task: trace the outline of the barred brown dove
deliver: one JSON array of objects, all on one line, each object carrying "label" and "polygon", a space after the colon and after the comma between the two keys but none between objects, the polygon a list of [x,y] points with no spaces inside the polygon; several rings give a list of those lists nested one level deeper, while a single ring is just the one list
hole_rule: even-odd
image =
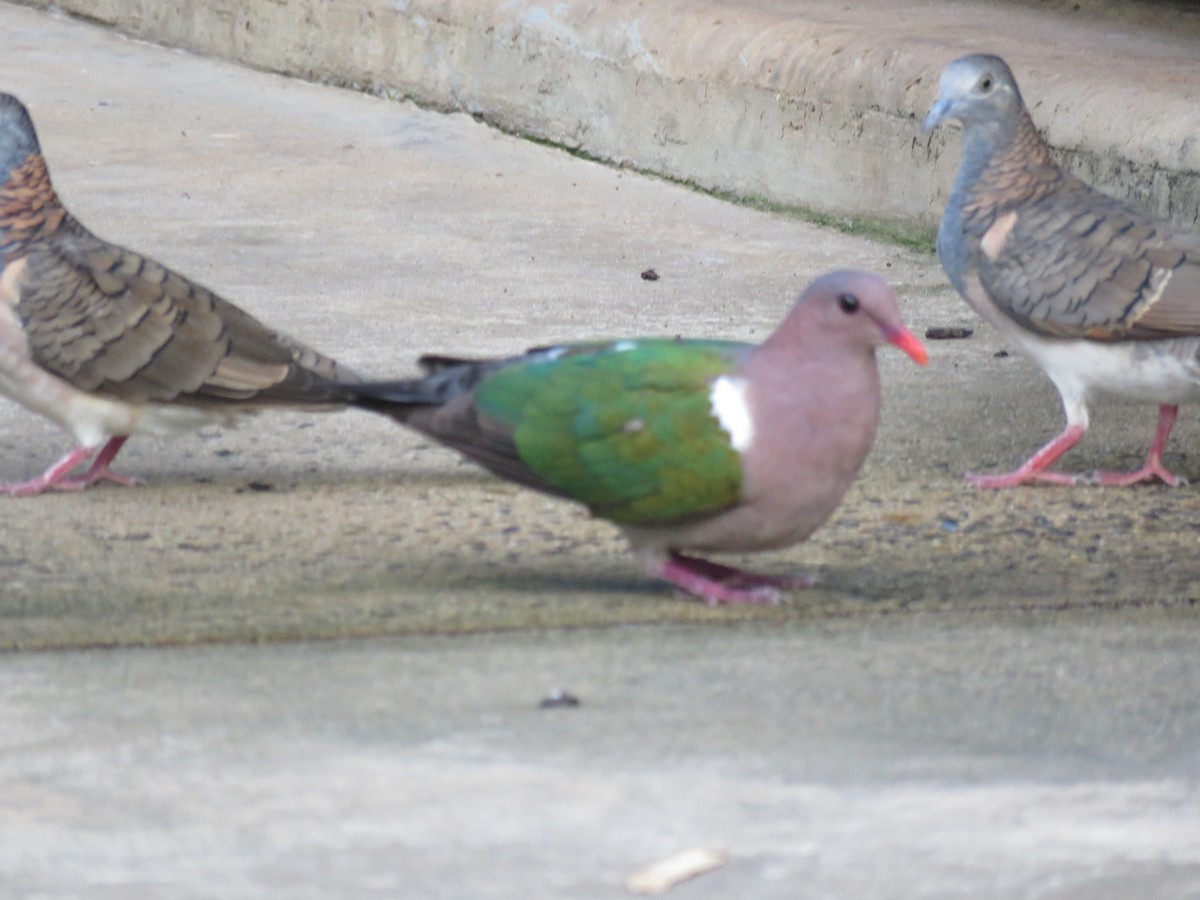
[{"label": "barred brown dove", "polygon": [[[274,331],[224,299],[147,258],[94,236],[69,213],[54,191],[29,113],[16,97],[0,93],[0,316],[0,391],[71,432],[78,446],[38,477],[21,483],[0,485],[0,493],[24,497],[50,489],[77,490],[102,480],[128,485],[134,480],[114,473],[108,467],[128,437],[134,434],[168,435],[213,423],[229,423],[262,406],[321,406],[345,400],[340,384],[358,380],[354,373],[294,339]],[[86,471],[74,472],[96,454]]]},{"label": "barred brown dove", "polygon": [[[938,231],[938,256],[955,287],[974,309],[1012,339],[1041,366],[1060,392],[1066,419],[1065,429],[1015,471],[1001,475],[968,475],[979,487],[1000,488],[1037,481],[1059,484],[1095,483],[1120,486],[1157,479],[1173,486],[1183,481],[1163,466],[1162,455],[1180,403],[1200,399],[1200,237],[1107,196],[1060,169],[1033,123],[1008,65],[996,56],[970,55],[952,62],[942,73],[939,96],[924,123],[925,131],[953,118],[963,125],[962,163]],[[1159,404],[1158,426],[1143,467],[1134,471],[1072,475],[1047,469],[1081,440],[1088,426],[1088,400],[1098,392]]]}]

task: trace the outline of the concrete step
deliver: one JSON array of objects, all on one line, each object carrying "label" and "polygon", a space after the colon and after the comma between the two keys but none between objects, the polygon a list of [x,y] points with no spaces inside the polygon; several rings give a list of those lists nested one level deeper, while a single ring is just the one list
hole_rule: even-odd
[{"label": "concrete step", "polygon": [[575,0],[550,4],[531,0],[342,0],[30,0],[34,6],[54,6],[152,41],[233,59],[266,70],[398,96],[439,108],[468,111],[506,130],[551,142],[594,157],[742,198],[800,208],[814,215],[898,228],[903,235],[927,241],[936,222],[958,158],[958,138],[950,131],[924,137],[919,128],[944,63],[967,52],[996,51],[1013,65],[1036,119],[1069,168],[1100,187],[1191,227],[1200,219],[1200,11],[1186,4],[1090,2],[1021,3],[869,0],[849,4],[841,0]]}]

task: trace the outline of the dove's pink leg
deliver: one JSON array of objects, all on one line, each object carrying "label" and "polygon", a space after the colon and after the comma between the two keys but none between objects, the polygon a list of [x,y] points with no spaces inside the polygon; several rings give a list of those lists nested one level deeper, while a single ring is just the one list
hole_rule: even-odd
[{"label": "dove's pink leg", "polygon": [[1160,405],[1156,432],[1143,466],[1138,470],[1131,472],[1098,471],[1087,477],[1094,483],[1103,486],[1127,486],[1156,479],[1173,488],[1187,482],[1165,468],[1162,463],[1162,454],[1171,432],[1178,412],[1177,405]]},{"label": "dove's pink leg", "polygon": [[1174,487],[1187,482],[1162,466],[1162,455],[1177,416],[1178,406],[1165,404],[1160,406],[1156,432],[1143,467],[1133,472],[1100,471],[1084,474],[1072,474],[1044,471],[1082,439],[1085,429],[1078,425],[1069,426],[1057,437],[1042,448],[1022,466],[1010,474],[992,476],[971,474],[966,476],[971,483],[981,488],[998,489],[1039,481],[1063,485],[1128,486],[1157,479],[1169,486]]},{"label": "dove's pink leg", "polygon": [[723,603],[775,604],[779,602],[782,588],[809,588],[818,581],[812,576],[781,578],[756,574],[672,551],[667,558],[650,562],[647,569],[652,576],[664,579],[686,592],[702,599],[711,606]]},{"label": "dove's pink leg", "polygon": [[71,471],[87,460],[95,449],[86,447],[77,447],[51,466],[41,475],[29,481],[0,485],[0,492],[15,497],[33,496],[55,487],[65,479]]},{"label": "dove's pink leg", "polygon": [[109,465],[117,455],[129,436],[117,436],[109,439],[86,472],[74,479],[66,479],[57,486],[61,489],[70,490],[79,490],[101,481],[108,481],[123,486],[132,486],[140,483],[138,479],[114,473],[109,469]]},{"label": "dove's pink leg", "polygon": [[1087,430],[1081,425],[1068,425],[1063,432],[1040,449],[1021,466],[1012,472],[1001,475],[984,475],[969,473],[965,476],[974,486],[987,489],[1000,489],[1040,481],[1063,485],[1074,485],[1086,481],[1086,477],[1047,471],[1048,467],[1080,442]]},{"label": "dove's pink leg", "polygon": [[70,478],[70,473],[89,458],[95,449],[87,447],[77,447],[51,466],[41,475],[29,481],[0,485],[0,493],[16,497],[34,496],[49,490],[78,491],[100,480],[108,480],[123,485],[131,485],[137,483],[134,479],[112,473],[107,467],[126,441],[127,436],[113,437],[106,443],[87,472],[77,478]]}]

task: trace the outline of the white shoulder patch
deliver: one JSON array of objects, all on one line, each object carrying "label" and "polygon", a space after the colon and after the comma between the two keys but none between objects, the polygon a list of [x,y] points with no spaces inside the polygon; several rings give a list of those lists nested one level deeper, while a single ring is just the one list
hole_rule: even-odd
[{"label": "white shoulder patch", "polygon": [[710,394],[712,412],[724,430],[729,433],[732,447],[739,452],[744,452],[752,445],[755,435],[755,427],[746,398],[746,393],[748,385],[746,379],[727,376],[722,376],[714,380]]}]

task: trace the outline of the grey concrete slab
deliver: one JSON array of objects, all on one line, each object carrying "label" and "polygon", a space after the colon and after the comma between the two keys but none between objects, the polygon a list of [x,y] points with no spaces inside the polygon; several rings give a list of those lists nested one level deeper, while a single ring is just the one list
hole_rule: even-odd
[{"label": "grey concrete slab", "polygon": [[[1060,427],[1056,395],[1033,366],[1011,355],[951,291],[932,257],[716,201],[683,188],[584,161],[491,131],[469,119],[273,76],[124,39],[110,32],[14,6],[0,6],[8,41],[0,81],[31,104],[59,190],[86,224],[204,282],[274,324],[375,375],[406,373],[420,351],[502,352],[548,340],[634,334],[685,334],[753,339],[767,333],[808,278],[837,265],[881,270],[897,285],[912,326],[976,325],[972,340],[935,344],[928,371],[884,352],[885,410],[877,447],[840,514],[808,545],[755,562],[762,567],[815,569],[826,583],[785,609],[721,611],[721,617],[837,616],[866,607],[1171,604],[1196,602],[1196,523],[1189,491],[1020,491],[988,496],[969,489],[958,476],[969,469],[1013,464]],[[0,645],[18,646],[316,636],[713,617],[640,578],[613,529],[568,506],[500,484],[380,419],[347,415],[265,415],[238,431],[213,430],[171,442],[135,439],[121,456],[125,470],[147,479],[145,489],[93,491],[12,504],[19,515],[4,531]],[[1077,468],[1127,466],[1143,453],[1154,411],[1100,404],[1088,439],[1070,461]],[[64,436],[22,409],[0,405],[0,479],[28,478],[64,450]],[[1193,477],[1194,413],[1185,410],[1167,462]],[[648,283],[638,273],[653,265],[663,277]]]},{"label": "grey concrete slab", "polygon": [[268,70],[416,98],[440,108],[470,111],[513,131],[529,134],[609,160],[744,196],[755,195],[829,215],[882,222],[912,235],[927,235],[937,219],[958,158],[958,139],[948,131],[924,138],[918,128],[932,100],[941,68],[954,57],[980,51],[1000,53],[1012,63],[1038,122],[1066,165],[1102,187],[1193,227],[1200,223],[1200,88],[1194,74],[1200,15],[1192,4],[1160,2],[977,0],[693,0],[576,0],[548,3],[538,0],[287,0],[55,0],[52,5],[103,21],[147,39],[231,58]]},{"label": "grey concrete slab", "polygon": [[[617,897],[634,868],[696,845],[727,851],[724,867],[672,890],[674,897],[867,897],[1174,898],[1200,895],[1195,490],[973,492],[959,478],[966,468],[1011,464],[1059,426],[1054,392],[955,299],[931,257],[743,208],[507,137],[474,122],[128,41],[103,30],[0,3],[0,84],[30,103],[58,189],[86,224],[205,282],[270,321],[377,375],[407,370],[422,349],[491,353],[555,338],[635,334],[764,335],[809,277],[841,263],[883,271],[896,283],[912,326],[976,324],[972,340],[934,344],[928,371],[884,353],[885,416],[876,450],[841,513],[807,545],[755,561],[767,570],[817,569],[826,584],[776,609],[712,610],[671,596],[633,571],[613,530],[564,504],[510,489],[366,414],[264,416],[238,431],[213,430],[173,442],[134,440],[122,460],[145,486],[7,502],[0,532],[0,646],[58,649],[0,655],[0,896],[26,898]],[[0,405],[0,480],[29,476],[64,449],[65,436],[9,403]],[[1154,413],[1102,404],[1074,466],[1123,465],[1141,456]],[[1194,411],[1186,412],[1168,461],[1196,479]],[[579,696],[579,708],[541,709],[538,701],[559,688]],[[391,634],[387,639],[283,643],[284,638]],[[160,647],[61,648],[133,642]]]},{"label": "grey concrete slab", "polygon": [[[500,134],[469,119],[273,76],[149,45],[20,7],[0,6],[8,42],[0,63],[0,82],[29,101],[61,194],[87,225],[210,285],[263,318],[372,374],[404,374],[420,351],[502,352],[550,340],[640,334],[757,338],[772,328],[803,283],[830,267],[851,265],[883,272],[896,284],[911,325],[976,325],[973,339],[935,344],[927,371],[895,353],[881,353],[886,405],[876,449],[838,516],[808,544],[754,561],[767,570],[815,569],[825,583],[781,609],[711,611],[675,598],[634,571],[615,530],[574,508],[488,479],[451,455],[367,414],[266,414],[238,431],[213,429],[175,441],[133,440],[120,460],[146,487],[15,501],[3,535],[0,646],[23,647],[447,631],[650,620],[827,617],[873,609],[1194,604],[1199,570],[1192,491],[1022,491],[981,495],[959,479],[967,469],[1014,464],[1060,426],[1054,390],[1030,364],[1010,354],[951,291],[932,257],[743,208]],[[1080,469],[1136,463],[1148,438],[1154,411],[1100,404],[1088,439],[1069,462]],[[0,406],[0,479],[34,475],[67,446],[58,430],[11,404]],[[1193,478],[1194,412],[1185,411],[1167,461]],[[638,273],[653,265],[663,277],[648,283]]]},{"label": "grey concrete slab", "polygon": [[[1059,614],[874,617],[829,622],[632,627],[309,644],[27,654],[0,656],[0,882],[4,896],[45,898],[326,897],[450,898],[618,897],[634,869],[690,847],[715,847],[730,854],[726,865],[669,893],[680,898],[1182,898],[1200,896],[1200,706],[1193,617],[1148,609],[1089,619]],[[578,708],[540,709],[541,699],[562,688],[579,698]]]}]

